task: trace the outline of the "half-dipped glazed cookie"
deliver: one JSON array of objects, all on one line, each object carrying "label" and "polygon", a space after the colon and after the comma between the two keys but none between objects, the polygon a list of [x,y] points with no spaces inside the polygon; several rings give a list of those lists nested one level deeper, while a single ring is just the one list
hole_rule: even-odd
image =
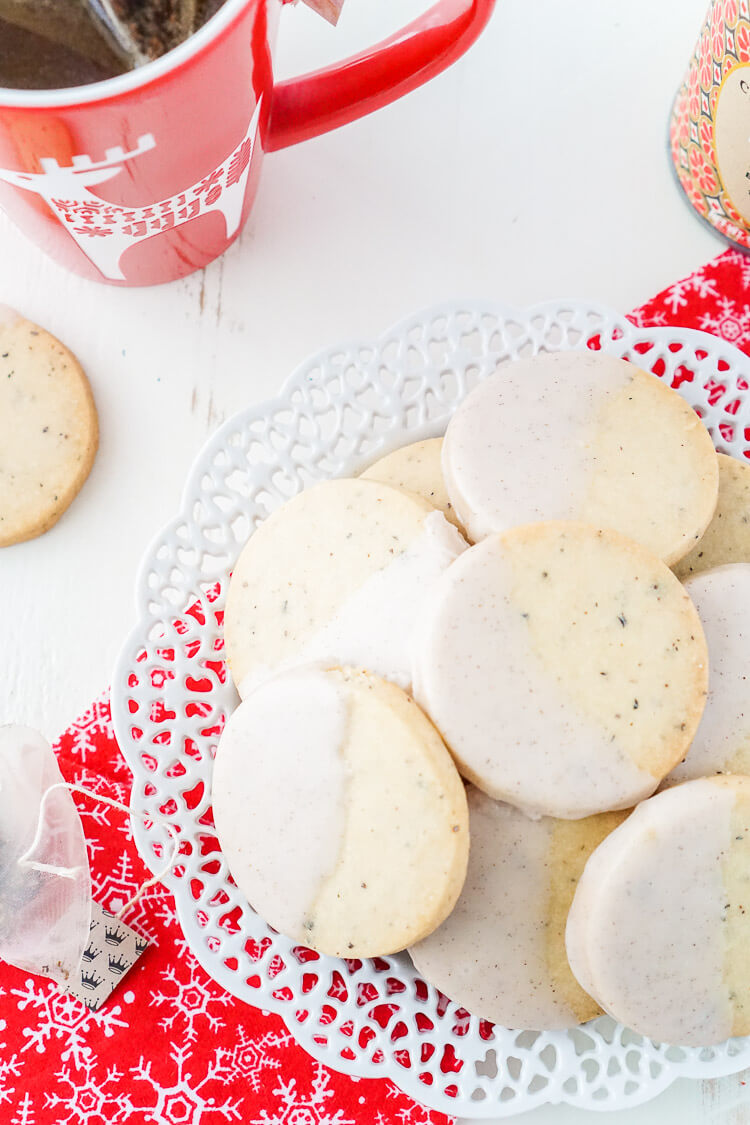
[{"label": "half-dipped glazed cookie", "polygon": [[731,775],[683,783],[644,802],[592,853],[579,882],[567,923],[566,944],[570,966],[582,987],[613,1017],[644,1036],[672,1044],[706,1046],[750,1031],[750,778]]},{"label": "half-dipped glazed cookie", "polygon": [[442,459],[447,492],[469,537],[474,541],[517,525],[545,519],[582,520],[599,527],[612,528],[643,544],[671,565],[685,555],[703,535],[717,505],[718,467],[711,438],[695,411],[679,395],[654,376],[629,363],[600,352],[565,351],[505,364],[471,392],[454,414],[445,436]]},{"label": "half-dipped glazed cookie", "polygon": [[707,651],[698,614],[683,587],[660,559],[623,536],[576,523],[549,522],[523,526],[489,538],[465,552],[437,583],[417,635],[413,679],[416,698],[440,731],[464,776],[490,795],[532,813],[573,819],[612,809],[627,808],[650,794],[684,755],[701,718],[707,687]]},{"label": "half-dipped glazed cookie", "polygon": [[708,645],[709,685],[705,709],[696,733],[683,761],[676,766],[665,780],[666,784],[722,773],[750,773],[750,563],[735,563],[699,573],[685,581],[685,587],[698,611]]},{"label": "half-dipped glazed cookie", "polygon": [[438,733],[411,698],[394,685],[361,671],[307,667],[286,672],[260,686],[231,716],[221,738],[215,762],[212,797],[216,828],[231,874],[254,908],[277,930],[323,953],[349,958],[393,953],[424,937],[448,915],[458,897],[465,877],[469,845],[467,804],[463,784]]},{"label": "half-dipped glazed cookie", "polygon": [[293,498],[258,527],[242,551],[231,578],[225,617],[226,658],[234,681],[243,697],[271,674],[292,666],[320,661],[363,667],[408,688],[410,679],[410,646],[414,622],[434,582],[467,546],[461,535],[425,500],[372,480],[339,479],[315,485]]},{"label": "half-dipped glazed cookie", "polygon": [[551,1029],[575,1026],[600,1013],[598,1005],[581,989],[570,971],[565,951],[565,924],[577,881],[592,850],[628,815],[624,812],[607,813],[577,821],[563,821],[545,817],[533,820],[511,806],[493,800],[471,785],[467,791],[470,820],[471,846],[466,882],[454,910],[442,925],[409,951],[420,974],[469,1012],[510,1028]]}]

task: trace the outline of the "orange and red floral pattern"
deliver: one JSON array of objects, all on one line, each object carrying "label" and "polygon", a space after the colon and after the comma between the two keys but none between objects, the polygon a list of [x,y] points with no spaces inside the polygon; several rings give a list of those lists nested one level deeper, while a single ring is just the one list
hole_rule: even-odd
[{"label": "orange and red floral pattern", "polygon": [[746,249],[750,249],[750,225],[742,218],[729,197],[718,170],[714,133],[716,105],[723,80],[737,65],[750,64],[750,0],[714,0],[702,28],[684,80],[675,100],[670,123],[670,140],[671,156],[680,182],[689,200],[698,213],[728,239]]}]

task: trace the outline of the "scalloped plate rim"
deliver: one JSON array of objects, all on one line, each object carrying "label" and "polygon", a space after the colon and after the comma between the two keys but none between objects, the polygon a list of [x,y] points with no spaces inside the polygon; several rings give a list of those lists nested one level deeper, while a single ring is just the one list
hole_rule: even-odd
[{"label": "scalloped plate rim", "polygon": [[[642,334],[659,343],[676,334],[705,345],[704,350],[717,361],[727,358],[737,366],[747,365],[750,375],[750,358],[732,343],[702,330],[676,326],[640,326],[603,303],[580,298],[551,299],[525,306],[475,298],[468,300],[447,300],[428,305],[397,321],[372,339],[350,339],[312,353],[285,378],[277,395],[232,414],[203,442],[188,471],[177,514],[164,524],[148,544],[136,572],[135,597],[139,617],[122,646],[113,669],[113,685],[122,684],[132,662],[132,654],[143,641],[144,618],[140,615],[139,597],[144,578],[159,548],[177,525],[191,523],[189,508],[199,487],[199,480],[214,456],[223,448],[229,434],[288,405],[291,392],[304,380],[309,371],[337,354],[378,348],[419,319],[423,322],[461,311],[493,315],[503,320],[532,320],[549,312],[582,307],[598,313],[626,335]],[[391,1081],[415,1100],[440,1112],[478,1119],[525,1113],[544,1105],[564,1104],[604,1112],[640,1106],[658,1096],[680,1077],[691,1077],[688,1063],[673,1063],[671,1071],[664,1066],[659,1076],[644,1084],[636,1095],[594,1103],[579,1095],[556,1097],[529,1095],[533,1101],[521,1108],[489,1098],[469,1104],[454,1102],[443,1094],[430,1098],[431,1088],[420,1083],[414,1070],[394,1069],[385,1060],[381,1077]],[[278,1014],[301,1049],[331,1068],[355,1077],[377,1077],[360,1073],[357,1060],[347,1060],[327,1048],[299,1040],[295,1025],[284,1019],[290,1004],[269,994],[255,1007]],[[742,1043],[743,1039],[731,1039],[720,1045],[726,1052],[704,1066],[698,1080],[728,1076],[739,1071],[728,1053],[733,1043]],[[175,906],[185,936],[192,935],[192,918],[187,915],[188,904],[178,892],[183,882],[170,874],[164,881],[174,898]],[[149,871],[154,869],[146,842],[149,838],[142,818],[131,806],[131,826],[138,853]],[[123,747],[129,744],[121,725],[123,718],[112,696],[112,717],[116,738],[129,768],[133,767]],[[189,941],[190,950],[213,981],[210,958],[199,942]],[[421,426],[420,431],[440,433],[444,427],[440,421]],[[231,989],[222,981],[220,985],[242,1002],[251,1003],[245,996]],[[351,458],[361,472],[369,462],[361,457]],[[552,350],[581,350],[575,345]],[[385,455],[382,449],[373,460]],[[601,351],[609,351],[605,341]]]}]

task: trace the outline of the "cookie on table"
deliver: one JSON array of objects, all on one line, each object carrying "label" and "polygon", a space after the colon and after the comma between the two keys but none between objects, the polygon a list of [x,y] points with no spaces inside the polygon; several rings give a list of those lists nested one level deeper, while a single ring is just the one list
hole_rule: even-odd
[{"label": "cookie on table", "polygon": [[683,581],[689,576],[720,565],[736,562],[750,562],[750,464],[722,454],[718,454],[719,478],[718,501],[714,515],[703,536],[693,549],[674,567],[675,572]]},{"label": "cookie on table", "polygon": [[363,667],[407,687],[410,681],[410,644],[413,625],[423,601],[437,578],[467,546],[460,534],[426,501],[375,481],[343,479],[319,483],[293,498],[258,527],[241,553],[230,581],[225,618],[225,641],[228,665],[242,697],[275,671],[299,664],[325,661]]},{"label": "cookie on table", "polygon": [[436,508],[460,531],[464,531],[449,499],[442,473],[441,461],[443,438],[434,438],[406,445],[381,458],[360,475],[360,479],[372,479],[420,495]]},{"label": "cookie on table", "polygon": [[579,881],[567,923],[566,942],[569,964],[582,987],[613,1017],[648,1038],[678,1045],[707,1046],[750,1031],[750,821],[750,777],[727,776],[689,781],[643,802],[592,854]]},{"label": "cookie on table", "polygon": [[685,588],[698,611],[707,641],[709,666],[709,686],[705,709],[697,731],[684,760],[676,766],[664,781],[669,784],[719,773],[750,773],[750,563],[735,563],[699,573],[685,581]]},{"label": "cookie on table", "polygon": [[252,905],[272,927],[322,953],[347,957],[377,956],[395,952],[425,936],[447,916],[458,897],[465,878],[469,844],[467,804],[463,784],[439,735],[411,698],[394,685],[361,671],[307,667],[286,672],[260,686],[231,716],[219,742],[214,771],[212,801],[216,828],[231,874]]},{"label": "cookie on table", "polygon": [[553,521],[522,526],[469,548],[436,583],[416,637],[413,678],[415,697],[440,731],[464,776],[490,795],[535,814],[574,819],[609,810],[627,808],[650,794],[686,753],[704,708],[708,677],[706,644],[698,615],[683,586],[659,558],[622,535],[573,522]]},{"label": "cookie on table", "polygon": [[643,544],[670,565],[689,552],[703,534],[716,508],[719,469],[710,436],[692,407],[656,377],[627,362],[599,352],[566,351],[508,363],[477,386],[459,406],[447,428],[441,459],[448,494],[470,539],[476,541],[519,524],[546,519],[578,520],[618,531]]},{"label": "cookie on table", "polygon": [[0,306],[0,546],[9,546],[35,537],[50,529],[71,504],[90,472],[98,446],[98,421],[90,386],[78,361],[55,337],[5,306]]},{"label": "cookie on table", "polygon": [[623,812],[607,813],[574,822],[543,817],[534,821],[513,807],[493,800],[471,785],[467,790],[471,843],[466,882],[453,912],[432,934],[409,949],[418,973],[470,1013],[506,1027],[539,1030],[571,1027],[594,1018],[602,1010],[582,989],[571,974],[565,951],[565,924],[577,882],[590,853],[628,815]]}]

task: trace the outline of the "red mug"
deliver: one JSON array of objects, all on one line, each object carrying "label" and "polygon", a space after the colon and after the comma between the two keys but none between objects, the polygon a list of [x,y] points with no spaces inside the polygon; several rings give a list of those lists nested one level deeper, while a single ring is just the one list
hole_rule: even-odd
[{"label": "red mug", "polygon": [[119,285],[155,285],[185,276],[221,255],[242,230],[257,189],[263,154],[308,139],[380,108],[433,77],[456,59],[473,43],[489,19],[495,0],[442,0],[403,30],[374,47],[331,67],[282,83],[273,82],[272,55],[283,0],[227,0],[218,13],[186,42],[161,58],[127,74],[87,86],[51,91],[0,90],[0,205],[23,232],[62,265],[86,278]]}]

